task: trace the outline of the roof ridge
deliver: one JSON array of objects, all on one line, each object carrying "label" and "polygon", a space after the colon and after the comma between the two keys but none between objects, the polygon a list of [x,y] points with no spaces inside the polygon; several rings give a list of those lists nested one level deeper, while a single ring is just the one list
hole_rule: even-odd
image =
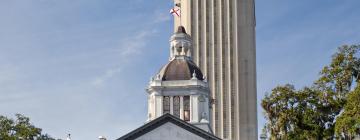
[{"label": "roof ridge", "polygon": [[165,114],[149,122],[138,128],[119,138],[116,140],[132,140],[137,138],[151,131],[168,122],[172,123],[177,126],[187,130],[188,131],[196,135],[208,140],[221,140],[221,139],[212,134],[201,129],[176,117],[168,113]]}]

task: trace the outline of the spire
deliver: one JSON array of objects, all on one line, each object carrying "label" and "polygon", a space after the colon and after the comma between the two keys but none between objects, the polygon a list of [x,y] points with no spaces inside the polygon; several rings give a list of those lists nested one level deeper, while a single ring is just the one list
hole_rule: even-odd
[{"label": "spire", "polygon": [[186,35],[186,31],[184,26],[179,26],[177,32],[175,33],[185,33]]},{"label": "spire", "polygon": [[198,79],[196,74],[195,69],[192,75],[192,79],[194,80],[197,80]]}]

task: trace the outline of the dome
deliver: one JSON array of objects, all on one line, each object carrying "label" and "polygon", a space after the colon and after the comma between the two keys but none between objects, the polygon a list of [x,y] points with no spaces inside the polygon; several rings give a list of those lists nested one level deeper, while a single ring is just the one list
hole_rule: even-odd
[{"label": "dome", "polygon": [[179,57],[181,58],[176,58],[170,61],[169,63],[162,67],[159,73],[160,78],[164,81],[181,80],[188,80],[192,79],[193,73],[195,72],[197,79],[202,80],[204,80],[203,75],[201,71],[196,65],[194,62],[189,59],[183,58],[185,57]]}]

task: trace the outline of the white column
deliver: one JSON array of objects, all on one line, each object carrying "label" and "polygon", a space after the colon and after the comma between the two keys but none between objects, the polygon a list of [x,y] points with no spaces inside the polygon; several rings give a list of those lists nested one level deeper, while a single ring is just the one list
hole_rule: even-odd
[{"label": "white column", "polygon": [[160,117],[163,113],[163,97],[161,96],[159,96],[155,94],[155,107],[156,105],[155,110],[154,118],[155,116],[155,118]]},{"label": "white column", "polygon": [[183,115],[184,111],[184,107],[183,100],[183,96],[180,96],[180,119],[184,120],[184,113]]},{"label": "white column", "polygon": [[170,114],[174,115],[173,114],[173,96],[170,96]]},{"label": "white column", "polygon": [[194,121],[193,120],[193,111],[194,113],[193,108],[193,100],[191,95],[189,98],[190,102],[189,100],[190,112],[190,122]]},{"label": "white column", "polygon": [[190,96],[190,103],[191,101],[190,108],[190,121],[193,122],[199,122],[199,108],[198,99],[198,95],[193,95],[195,96]]}]

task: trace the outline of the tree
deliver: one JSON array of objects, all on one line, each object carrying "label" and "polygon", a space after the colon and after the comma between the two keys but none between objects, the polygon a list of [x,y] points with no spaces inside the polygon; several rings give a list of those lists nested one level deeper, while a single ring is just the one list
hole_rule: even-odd
[{"label": "tree", "polygon": [[360,46],[353,45],[339,47],[338,52],[334,54],[330,65],[324,67],[320,73],[320,77],[311,86],[296,90],[293,85],[288,84],[283,86],[278,86],[273,89],[271,93],[266,95],[261,104],[264,110],[267,121],[266,127],[271,139],[331,139],[335,138],[335,125],[339,137],[343,136],[352,135],[357,131],[358,131],[352,122],[359,120],[360,116],[355,116],[351,119],[345,114],[353,114],[360,111],[354,110],[354,106],[359,105],[359,102],[352,101],[349,109],[344,109],[344,105],[348,106],[350,99],[359,94],[360,92],[354,92],[353,87],[356,87],[359,80],[360,60],[357,56],[360,52]]},{"label": "tree", "polygon": [[345,105],[344,112],[337,118],[335,126],[335,130],[336,134],[338,137],[342,137],[346,139],[353,139],[355,135],[359,135],[360,133],[360,86],[357,86],[355,90],[348,95],[346,104]]},{"label": "tree", "polygon": [[36,127],[30,123],[30,119],[20,114],[16,114],[16,120],[9,118],[0,115],[0,139],[3,140],[17,140],[21,139],[28,140],[55,140],[55,139],[50,137],[49,135],[41,133],[42,129]]},{"label": "tree", "polygon": [[265,111],[266,111],[265,115],[268,121],[266,127],[270,134],[270,139],[316,139],[325,137],[324,134],[326,131],[323,121],[319,121],[326,119],[321,117],[324,116],[320,110],[319,112],[318,104],[316,98],[318,91],[310,88],[305,88],[299,91],[295,90],[294,86],[288,84],[284,86],[278,86],[272,90],[271,94],[265,96],[261,104]]},{"label": "tree", "polygon": [[[41,136],[40,134],[40,138],[39,136],[37,140],[57,140],[53,138],[47,134],[42,134]],[[59,138],[58,140],[60,140]]]}]

